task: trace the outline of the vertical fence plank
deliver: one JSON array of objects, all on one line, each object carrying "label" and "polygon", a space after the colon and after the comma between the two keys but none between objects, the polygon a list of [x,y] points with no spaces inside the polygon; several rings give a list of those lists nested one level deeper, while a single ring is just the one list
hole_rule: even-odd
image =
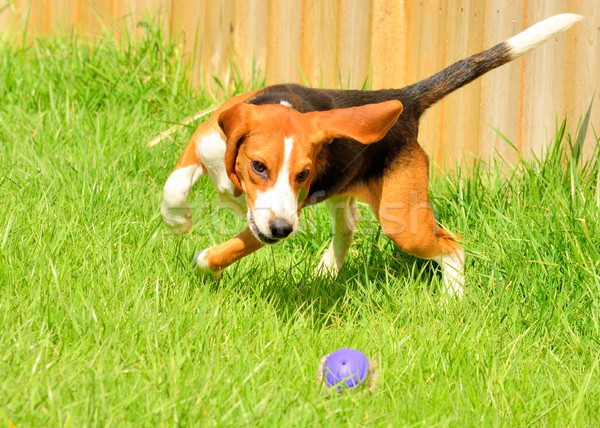
[{"label": "vertical fence plank", "polygon": [[143,21],[159,25],[164,34],[168,36],[170,32],[171,9],[173,0],[113,0],[113,7],[116,18],[121,18],[116,21],[116,24],[123,33],[118,35],[127,37],[130,35],[133,37],[143,35],[145,30],[138,25]]},{"label": "vertical fence plank", "polygon": [[257,72],[261,74],[265,73],[267,60],[267,48],[268,18],[269,4],[268,0],[239,0],[235,3],[234,16],[233,47],[234,57],[239,66],[241,75],[246,80],[251,80],[255,79],[254,73]]},{"label": "vertical fence plank", "polygon": [[372,84],[373,89],[392,88],[400,88],[408,84],[407,80],[406,69],[403,64],[406,57],[406,48],[405,41],[407,37],[407,32],[404,0],[400,2],[391,2],[387,0],[373,0],[373,10],[371,40]]},{"label": "vertical fence plank", "polygon": [[[445,160],[447,165],[452,165],[457,161],[462,161],[463,156],[467,161],[472,160],[472,155],[477,153],[479,140],[480,95],[481,81],[477,80],[451,94],[441,101],[443,111],[441,135],[443,143],[443,152],[439,158]],[[460,6],[447,8],[445,12],[446,26],[446,33],[452,35],[452,37],[445,36],[446,42],[444,66],[448,66],[459,60],[482,51],[483,47],[483,21],[484,15],[482,5],[479,0],[466,0],[461,2]]]},{"label": "vertical fence plank", "polygon": [[302,3],[294,0],[272,0],[270,4],[268,44],[267,65],[266,77],[269,84],[288,82],[296,82],[301,80],[300,65],[300,42],[302,7]]},{"label": "vertical fence plank", "polygon": [[14,17],[13,7],[9,7],[0,12],[0,37],[7,35],[9,31],[9,27],[13,21]]},{"label": "vertical fence plank", "polygon": [[340,85],[345,88],[360,88],[369,83],[368,80],[370,73],[370,43],[368,39],[371,29],[372,0],[342,0],[340,9],[339,40],[339,63]]},{"label": "vertical fence plank", "polygon": [[[530,151],[540,156],[554,134],[557,120],[562,120],[565,112],[564,107],[564,75],[564,63],[566,59],[566,35],[561,34],[523,57],[524,68],[523,77],[524,98],[521,131],[521,143],[522,151],[526,156]],[[549,16],[567,11],[566,1],[560,1],[528,0],[526,13],[527,27]]]},{"label": "vertical fence plank", "polygon": [[204,1],[197,1],[186,3],[178,1],[173,1],[171,12],[171,36],[182,44],[182,48],[186,53],[192,72],[191,79],[191,84],[196,87],[200,86],[204,82],[200,73],[201,65],[201,54],[200,38],[205,30],[203,21],[205,5]]},{"label": "vertical fence plank", "polygon": [[89,36],[98,36],[105,33],[115,33],[115,15],[113,9],[113,4],[112,0],[95,0],[92,2],[85,0],[77,0],[75,6],[75,26],[77,30]]},{"label": "vertical fence plank", "polygon": [[404,76],[406,76],[406,84],[411,84],[422,78],[419,74],[420,49],[421,37],[420,27],[419,23],[422,11],[422,7],[414,2],[409,1],[404,3],[404,10],[406,26],[405,33],[405,39],[404,43],[405,55],[403,66],[404,70]]},{"label": "vertical fence plank", "polygon": [[19,40],[22,35],[26,30],[25,25],[28,1],[24,0],[16,0],[6,9],[0,13],[0,36],[4,36],[11,40]]},{"label": "vertical fence plank", "polygon": [[59,31],[68,32],[76,23],[75,10],[72,0],[49,0],[49,15],[47,24],[47,33],[57,30]]},{"label": "vertical fence plank", "polygon": [[[518,143],[518,128],[521,87],[520,83],[521,65],[520,61],[513,61],[497,70],[490,72],[481,78],[481,111],[479,124],[480,130],[480,140],[479,155],[485,160],[489,160],[491,156],[498,155],[509,163],[514,163],[518,158],[518,153],[507,143],[500,136],[494,129],[505,135],[515,147]],[[506,4],[505,0],[488,0],[485,7],[484,32],[484,45],[486,49],[506,40],[522,30],[523,16],[523,7],[516,3]]]},{"label": "vertical fence plank", "polygon": [[[231,75],[231,71],[228,66],[228,58],[230,58],[232,44],[231,31],[233,23],[233,12],[234,0],[221,0],[219,1],[210,1],[206,3],[204,19],[204,30],[200,36],[201,54],[202,74],[206,82],[210,84],[217,80],[222,84],[224,89],[229,86]],[[211,89],[218,89],[214,84]]]},{"label": "vertical fence plank", "polygon": [[[16,34],[18,38],[25,34],[26,41],[31,42],[37,36],[41,36],[45,35],[45,16],[49,8],[48,0],[39,1],[34,3],[29,0],[14,0],[8,8],[0,16],[0,25],[5,19],[5,24],[0,27],[0,32],[6,31],[12,33],[11,35]],[[5,7],[6,2],[0,4]]]},{"label": "vertical fence plank", "polygon": [[338,38],[339,30],[339,1],[335,0],[328,1],[316,0],[303,0],[301,47],[301,59],[300,63],[304,78],[307,84],[318,87],[335,87],[337,82],[337,72],[339,65],[337,60],[339,52]]},{"label": "vertical fence plank", "polygon": [[[406,19],[410,22],[408,30],[409,34],[408,55],[406,60],[408,64],[408,78],[410,82],[415,82],[428,77],[444,68],[446,64],[446,21],[444,15],[444,6],[446,2],[442,0],[431,0],[424,2],[411,2]],[[443,104],[439,103],[429,109],[423,116],[419,137],[420,142],[435,163],[443,162]]]},{"label": "vertical fence plank", "polygon": [[[567,50],[568,54],[565,65],[565,103],[567,107],[568,118],[572,133],[576,129],[575,124],[585,114],[593,95],[594,100],[590,122],[595,128],[596,133],[600,136],[600,5],[597,0],[569,0],[568,5],[569,11],[583,15],[585,19],[567,34]],[[584,148],[584,155],[588,158],[593,154],[594,132],[591,126],[587,133]]]},{"label": "vertical fence plank", "polygon": [[9,34],[10,27],[13,22],[15,14],[12,8],[13,7],[9,7],[0,12],[0,38]]},{"label": "vertical fence plank", "polygon": [[40,1],[36,1],[29,3],[29,14],[28,31],[31,36],[44,36],[46,32],[45,24],[47,20],[47,15],[49,11],[49,0],[42,0]]}]

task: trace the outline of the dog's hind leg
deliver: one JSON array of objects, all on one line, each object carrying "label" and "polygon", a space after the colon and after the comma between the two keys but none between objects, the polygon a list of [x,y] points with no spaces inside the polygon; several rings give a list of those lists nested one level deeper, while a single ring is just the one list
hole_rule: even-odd
[{"label": "dog's hind leg", "polygon": [[417,146],[410,148],[409,162],[399,161],[397,166],[389,169],[376,187],[372,190],[370,203],[380,222],[384,231],[401,250],[421,258],[434,260],[441,266],[444,284],[442,292],[446,296],[462,297],[464,280],[464,251],[453,234],[449,233],[437,224],[429,201],[428,192],[429,165],[427,156],[421,148]]},{"label": "dog's hind leg", "polygon": [[342,267],[353,238],[356,224],[360,217],[355,198],[347,196],[338,196],[328,199],[324,202],[332,219],[332,240],[330,245],[323,255],[320,262],[315,271],[316,275],[328,275],[335,276]]}]

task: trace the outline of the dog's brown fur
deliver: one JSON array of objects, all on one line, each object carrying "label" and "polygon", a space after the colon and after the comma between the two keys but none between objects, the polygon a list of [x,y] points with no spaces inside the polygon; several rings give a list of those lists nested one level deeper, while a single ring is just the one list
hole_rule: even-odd
[{"label": "dog's brown fur", "polygon": [[[164,219],[177,231],[186,232],[191,226],[191,215],[185,203],[190,187],[205,171],[210,174],[223,200],[244,196],[250,226],[230,241],[201,252],[195,261],[200,268],[216,274],[229,265],[263,246],[288,236],[297,226],[297,218],[304,206],[326,201],[334,219],[334,234],[332,245],[323,257],[320,268],[335,271],[340,268],[351,241],[356,220],[355,198],[368,203],[385,231],[399,249],[416,256],[435,260],[443,266],[446,292],[462,295],[464,253],[455,236],[436,223],[428,197],[429,159],[418,142],[419,119],[425,110],[446,95],[491,70],[513,59],[579,20],[579,16],[566,14],[552,17],[499,45],[460,61],[429,78],[401,89],[370,91],[319,90],[295,85],[275,85],[232,98],[219,107],[209,119],[199,127],[181,156],[165,188]],[[177,207],[178,200],[185,202],[182,208]],[[339,203],[337,209],[331,201]]]}]

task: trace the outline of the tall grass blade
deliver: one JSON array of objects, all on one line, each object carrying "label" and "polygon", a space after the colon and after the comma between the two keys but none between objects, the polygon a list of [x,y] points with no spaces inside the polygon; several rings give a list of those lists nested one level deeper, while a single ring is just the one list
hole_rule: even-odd
[{"label": "tall grass blade", "polygon": [[580,159],[583,151],[583,147],[589,126],[590,118],[595,95],[592,95],[589,106],[582,122],[578,130],[574,145],[572,146],[571,151],[572,158],[575,159],[576,164],[579,164]]},{"label": "tall grass blade", "polygon": [[494,126],[490,125],[494,132],[506,143],[516,152],[519,153],[519,150],[510,139]]}]

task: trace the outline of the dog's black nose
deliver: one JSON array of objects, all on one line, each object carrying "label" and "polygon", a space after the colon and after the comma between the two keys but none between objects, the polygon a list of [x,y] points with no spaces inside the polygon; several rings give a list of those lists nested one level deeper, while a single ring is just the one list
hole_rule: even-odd
[{"label": "dog's black nose", "polygon": [[269,227],[272,237],[276,239],[280,239],[284,238],[288,236],[292,233],[293,229],[293,225],[288,221],[284,219],[276,217],[270,221]]}]

